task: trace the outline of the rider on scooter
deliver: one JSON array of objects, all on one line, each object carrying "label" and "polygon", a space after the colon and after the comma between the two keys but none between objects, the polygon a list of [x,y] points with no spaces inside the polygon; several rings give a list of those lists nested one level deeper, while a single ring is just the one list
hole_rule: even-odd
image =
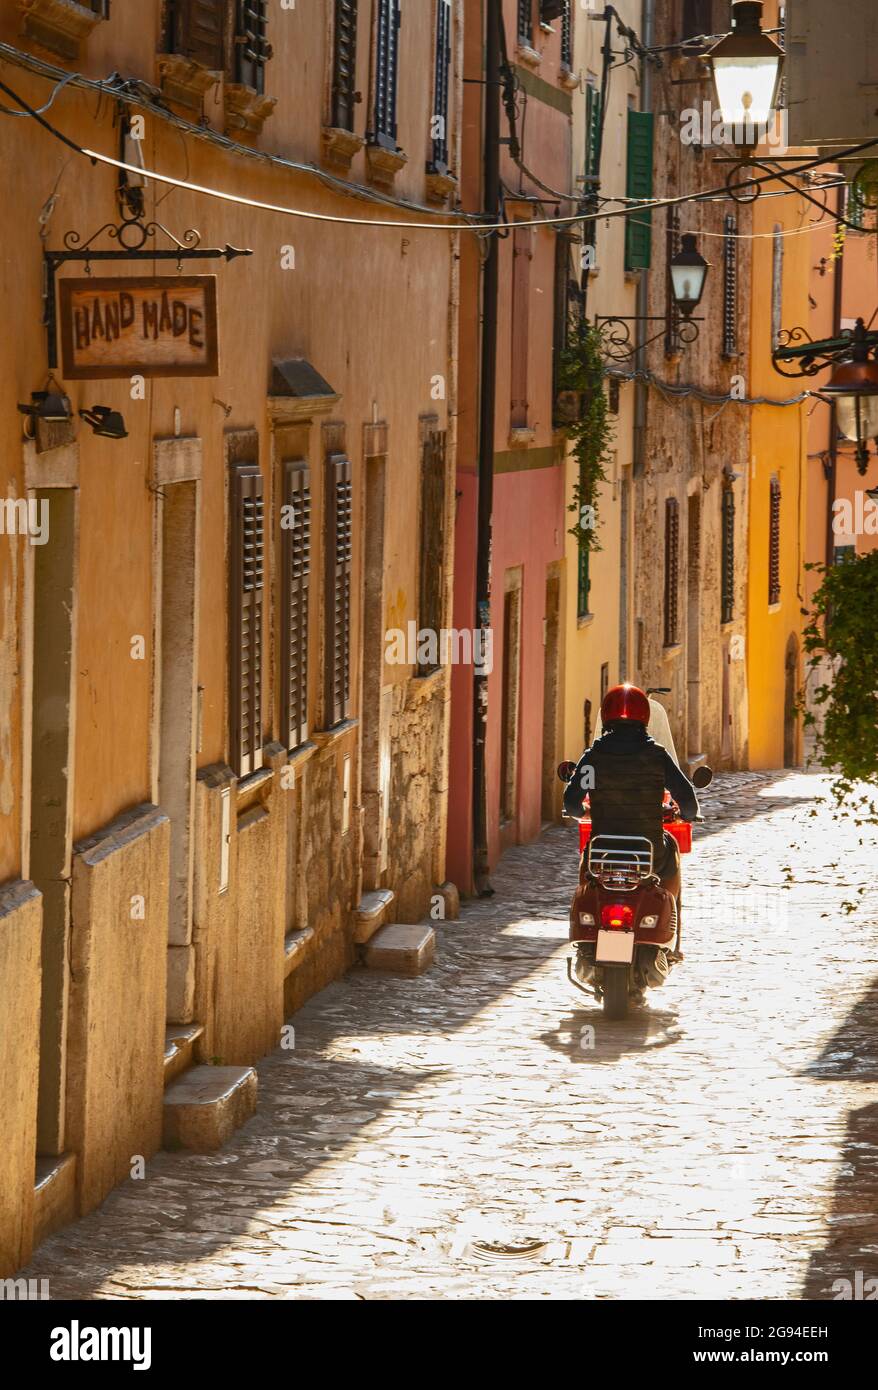
[{"label": "rider on scooter", "polygon": [[602,734],[582,756],[564,793],[564,813],[576,819],[583,815],[583,798],[588,792],[593,835],[643,836],[653,842],[654,870],[665,889],[671,892],[679,904],[681,885],[679,848],[674,838],[663,830],[663,801],[666,788],[678,805],[684,821],[695,821],[700,812],[695,788],[663,746],[655,742],[647,732],[651,709],[647,694],[630,683],[610,688],[601,705]]}]

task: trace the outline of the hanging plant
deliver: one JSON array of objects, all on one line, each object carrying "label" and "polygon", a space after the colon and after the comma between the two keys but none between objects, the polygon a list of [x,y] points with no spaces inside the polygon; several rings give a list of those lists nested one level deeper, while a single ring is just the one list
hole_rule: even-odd
[{"label": "hanging plant", "polygon": [[567,509],[578,518],[568,532],[577,540],[580,552],[600,550],[597,534],[599,484],[607,479],[605,468],[610,459],[612,433],[607,398],[603,387],[604,369],[597,329],[585,319],[571,326],[566,345],[561,354],[558,381],[559,390],[575,403],[573,418],[563,426],[578,466],[572,499]]},{"label": "hanging plant", "polygon": [[832,677],[812,690],[811,701],[822,713],[822,728],[813,713],[805,708],[805,690],[800,692],[797,704],[806,725],[817,730],[817,761],[834,775],[832,790],[837,805],[843,806],[857,818],[856,824],[878,821],[878,698],[878,550],[857,556],[847,556],[831,567],[807,565],[823,575],[803,635],[808,667],[814,672],[819,665],[831,664]]}]

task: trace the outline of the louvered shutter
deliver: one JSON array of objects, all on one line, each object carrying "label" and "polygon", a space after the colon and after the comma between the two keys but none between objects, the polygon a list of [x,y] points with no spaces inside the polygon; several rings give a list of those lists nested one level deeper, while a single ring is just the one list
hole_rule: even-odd
[{"label": "louvered shutter", "polygon": [[351,131],[354,127],[354,101],[356,77],[357,19],[357,0],[335,0],[334,15],[332,97],[332,123],[334,127]]},{"label": "louvered shutter", "polygon": [[665,504],[665,545],[664,646],[675,646],[678,642],[678,592],[679,570],[679,506],[676,498],[668,498]]},{"label": "louvered shutter", "polygon": [[[629,111],[627,133],[627,172],[626,197],[633,199],[650,199],[653,192],[653,155],[654,121],[652,112]],[[625,270],[649,269],[651,262],[651,239],[652,211],[636,209],[626,217],[625,255]]]},{"label": "louvered shutter", "polygon": [[562,16],[569,0],[539,0],[540,6],[540,19],[541,23],[550,23]]},{"label": "louvered shutter", "polygon": [[712,0],[684,0],[681,38],[685,39],[703,36],[711,36],[713,32]]},{"label": "louvered shutter", "polygon": [[723,267],[724,274],[723,285],[723,355],[728,358],[738,356],[737,321],[737,221],[734,215],[728,214],[724,220]]},{"label": "louvered shutter", "polygon": [[600,91],[593,82],[588,82],[585,90],[586,102],[585,121],[586,119],[585,164],[584,172],[587,177],[599,176],[602,98]]},{"label": "louvered shutter", "polygon": [[189,58],[212,71],[220,71],[224,66],[224,19],[226,11],[226,0],[174,0],[171,13],[171,47],[173,52]]},{"label": "louvered shutter", "polygon": [[530,262],[532,258],[531,240],[532,234],[530,228],[516,228],[513,234],[513,270],[511,348],[511,423],[514,428],[526,428],[528,421],[528,378],[530,291]]},{"label": "louvered shutter", "polygon": [[721,582],[721,623],[732,622],[734,615],[734,531],[735,509],[734,495],[731,487],[725,487],[722,496],[722,559]]},{"label": "louvered shutter", "polygon": [[768,601],[770,605],[779,604],[781,596],[780,567],[780,522],[781,490],[778,478],[772,478],[770,484],[769,539],[769,586]]},{"label": "louvered shutter", "polygon": [[352,478],[350,461],[343,455],[329,454],[326,466],[325,508],[326,528],[325,555],[325,679],[324,722],[328,728],[346,720],[349,714],[352,532]]},{"label": "louvered shutter", "polygon": [[432,140],[432,159],[429,167],[431,172],[447,173],[448,161],[448,142],[449,76],[451,49],[451,9],[450,0],[437,0],[437,12],[433,118],[437,131]]},{"label": "louvered shutter", "polygon": [[396,112],[398,76],[399,29],[401,16],[399,0],[378,0],[378,17],[376,41],[374,123],[373,142],[396,150],[397,133]]},{"label": "louvered shutter", "polygon": [[263,513],[263,485],[258,463],[248,462],[233,465],[231,480],[231,500],[230,649],[229,660],[230,682],[230,759],[237,776],[244,777],[262,767],[261,690],[264,563]]},{"label": "louvered shutter", "polygon": [[673,285],[671,273],[671,264],[680,247],[680,220],[678,206],[672,206],[666,210],[666,308],[665,353],[671,357],[681,350],[678,333],[679,327],[679,312],[673,292]]},{"label": "louvered shutter", "polygon": [[519,42],[531,46],[533,39],[533,0],[518,0],[517,9],[517,33]]},{"label": "louvered shutter", "polygon": [[563,6],[561,14],[561,63],[565,68],[570,69],[572,65],[573,50],[572,37],[572,0],[563,0]]},{"label": "louvered shutter", "polygon": [[282,722],[289,750],[298,747],[308,738],[308,652],[311,552],[311,507],[310,470],[298,460],[287,460],[283,466],[283,517],[281,531],[281,566],[283,581],[281,612],[282,635],[281,662]]},{"label": "louvered shutter", "polygon": [[[421,514],[421,558],[419,627],[436,634],[437,652],[442,624],[446,447],[446,431],[431,431],[424,441],[422,449]],[[421,676],[436,668],[428,664],[419,664],[418,671]]]},{"label": "louvered shutter", "polygon": [[264,92],[264,69],[271,52],[267,36],[267,0],[238,0],[235,42],[236,59],[235,66],[235,81],[260,93]]}]

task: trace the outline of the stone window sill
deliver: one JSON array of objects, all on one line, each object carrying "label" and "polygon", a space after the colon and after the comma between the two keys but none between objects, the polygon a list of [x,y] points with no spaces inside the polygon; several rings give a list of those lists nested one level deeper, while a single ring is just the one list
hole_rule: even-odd
[{"label": "stone window sill", "polygon": [[62,57],[74,59],[79,56],[81,44],[102,20],[102,16],[74,0],[20,0],[19,8],[24,12],[23,31],[26,36]]},{"label": "stone window sill", "polygon": [[683,648],[682,642],[664,646],[662,653],[663,660],[672,660],[678,658],[682,652]]},{"label": "stone window sill", "polygon": [[358,728],[359,720],[355,718],[350,718],[327,730],[313,731],[311,735],[311,740],[320,751],[333,747],[347,738],[352,732]]},{"label": "stone window sill", "polygon": [[248,87],[241,84],[226,84],[224,90],[225,134],[243,131],[258,134],[277,103],[277,98],[268,98]]},{"label": "stone window sill", "polygon": [[427,170],[425,183],[427,200],[432,203],[446,205],[458,187],[457,180],[453,174]]},{"label": "stone window sill", "polygon": [[322,161],[339,172],[348,173],[354,158],[360,151],[365,143],[363,137],[343,128],[324,126],[321,135]]},{"label": "stone window sill", "polygon": [[591,612],[578,615],[577,620],[577,629],[582,629],[588,627],[594,620],[595,615]]},{"label": "stone window sill", "polygon": [[524,64],[532,68],[538,68],[541,63],[541,54],[536,50],[528,45],[519,43],[516,48],[516,58]]},{"label": "stone window sill", "polygon": [[578,88],[580,83],[579,74],[566,66],[559,67],[559,85],[568,90],[574,90]]},{"label": "stone window sill", "polygon": [[156,61],[158,81],[164,95],[171,101],[200,111],[206,92],[222,80],[222,72],[208,69],[184,56],[175,54],[159,54]]},{"label": "stone window sill", "polygon": [[535,441],[536,435],[536,429],[529,427],[511,427],[509,435],[509,442],[510,448],[527,448]]},{"label": "stone window sill", "polygon": [[369,143],[366,148],[366,154],[369,177],[373,183],[385,190],[392,190],[397,173],[406,165],[408,156],[401,150],[392,151],[376,143]]}]

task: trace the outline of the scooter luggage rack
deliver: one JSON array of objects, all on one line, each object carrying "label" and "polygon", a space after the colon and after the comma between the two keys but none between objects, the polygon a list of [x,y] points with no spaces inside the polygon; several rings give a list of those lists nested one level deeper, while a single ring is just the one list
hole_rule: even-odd
[{"label": "scooter luggage rack", "polygon": [[651,876],[653,867],[653,847],[651,841],[644,837],[602,835],[589,840],[588,871],[606,887],[625,889],[633,889],[643,880]]}]

